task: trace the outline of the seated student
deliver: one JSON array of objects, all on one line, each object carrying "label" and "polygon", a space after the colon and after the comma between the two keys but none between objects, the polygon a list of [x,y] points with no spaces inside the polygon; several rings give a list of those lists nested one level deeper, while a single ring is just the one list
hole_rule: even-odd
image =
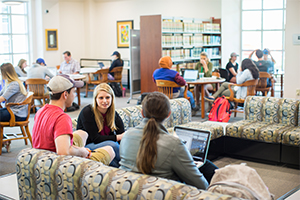
[{"label": "seated student", "polygon": [[18,66],[15,67],[15,70],[19,78],[20,77],[25,77],[27,76],[27,72],[23,69],[27,67],[27,61],[24,59],[20,59],[19,64],[18,62]]},{"label": "seated student", "polygon": [[[199,73],[204,73],[204,77],[210,77],[212,76],[212,72],[213,64],[209,61],[208,56],[206,52],[202,52],[200,55],[200,62],[198,62],[195,68],[195,69],[199,71]],[[194,93],[195,91],[195,97],[196,105],[200,105],[199,101],[200,95],[200,87],[201,86],[197,85],[195,87]],[[209,91],[207,90],[213,90],[213,86],[211,84],[208,84],[204,85],[205,96],[207,96],[209,95]]]},{"label": "seated student", "polygon": [[[241,67],[239,68],[237,76],[236,75],[236,80],[237,84],[241,84],[249,80],[258,79],[259,77],[259,70],[251,59],[244,59],[242,62]],[[211,96],[205,96],[205,100],[213,102],[216,98],[225,95],[223,96],[229,97],[230,95],[229,84],[232,84],[228,82],[224,82],[218,90]],[[232,88],[236,98],[241,99],[245,99],[247,95],[247,87],[242,87],[236,86]]]},{"label": "seated student", "polygon": [[[23,102],[26,98],[27,94],[26,90],[23,84],[18,78],[18,76],[12,64],[8,63],[5,63],[0,66],[0,70],[2,75],[2,79],[5,80],[5,85],[0,92],[0,103],[4,101],[6,101],[6,103],[19,103]],[[28,108],[27,104],[22,106],[12,106],[10,107],[12,111],[15,116],[15,120],[18,121],[25,121],[28,114]],[[11,116],[7,109],[8,108],[0,108],[0,122],[7,122],[10,120]],[[6,148],[9,152],[10,144],[10,140],[2,145],[6,147]]]},{"label": "seated student", "polygon": [[114,150],[115,154],[115,158],[110,165],[115,167],[119,167],[120,156],[119,155],[119,143],[123,137],[124,129],[124,125],[122,120],[118,114],[115,110],[115,96],[113,91],[111,87],[106,83],[102,83],[97,86],[94,90],[93,99],[93,104],[87,106],[83,108],[78,117],[77,124],[77,130],[83,130],[87,132],[88,136],[86,144],[86,147],[92,150],[105,146],[111,146]]},{"label": "seated student", "polygon": [[83,81],[75,81],[67,75],[59,75],[61,76],[56,76],[50,80],[48,86],[50,93],[50,104],[47,104],[38,111],[35,116],[32,134],[33,148],[49,150],[55,152],[60,155],[72,155],[90,159],[101,162],[108,165],[113,159],[115,155],[113,150],[111,147],[107,146],[97,149],[92,154],[88,149],[84,147],[87,139],[88,135],[85,131],[78,130],[72,134],[72,120],[68,114],[64,113],[64,109],[72,104],[75,97],[75,87],[83,87]]},{"label": "seated student", "polygon": [[119,67],[124,65],[124,61],[121,58],[121,56],[119,52],[118,51],[114,51],[112,55],[111,55],[113,58],[112,57],[113,61],[110,67],[109,66],[109,71],[110,73],[108,73],[112,76],[108,76],[109,81],[110,80],[114,80],[114,73],[112,73],[111,72],[115,67]]},{"label": "seated student", "polygon": [[[271,54],[271,53],[269,49],[264,49],[263,52],[263,58],[265,61],[269,61],[271,64],[269,68],[269,73],[274,74],[275,70],[274,72],[274,64],[276,64],[276,62]],[[267,57],[270,56],[270,58]]]},{"label": "seated student", "polygon": [[233,52],[230,56],[232,57],[230,58],[228,64],[227,62],[226,69],[228,70],[229,74],[229,82],[234,83],[236,83],[236,77],[238,69],[238,63],[236,63],[237,56],[238,56],[237,54]]},{"label": "seated student", "polygon": [[64,53],[63,51],[63,57],[65,61],[61,63],[60,67],[58,71],[59,74],[79,74],[80,70],[80,66],[79,62],[75,60],[71,57],[71,53],[69,51],[65,51]]},{"label": "seated student", "polygon": [[193,158],[183,142],[180,139],[169,134],[167,130],[162,124],[165,119],[170,116],[171,112],[170,103],[167,96],[158,92],[148,93],[142,103],[142,114],[144,118],[140,125],[125,132],[120,145],[120,152],[121,162],[120,160],[121,169],[129,171],[142,173],[183,182],[201,189],[206,189],[217,167],[211,162],[207,160],[203,166],[198,169],[195,164]]},{"label": "seated student", "polygon": [[261,49],[258,49],[254,50],[249,56],[249,58],[250,60],[255,51],[256,58],[257,56],[258,61],[254,61],[255,64],[260,72],[268,72],[268,74],[271,67],[271,62],[269,61],[264,60],[263,57],[263,51],[259,50]]},{"label": "seated student", "polygon": [[[153,74],[153,79],[155,83],[157,79],[158,80],[165,80],[172,81],[181,86],[183,86],[187,83],[186,82],[183,78],[177,71],[171,70],[172,64],[172,62],[171,57],[167,56],[160,58],[159,63],[160,69],[156,69]],[[192,109],[192,115],[195,115],[197,110],[199,110],[199,106],[197,106],[195,105],[195,101],[193,95],[190,91],[187,91],[187,96],[190,97],[190,101]],[[176,98],[183,97],[184,92],[185,88],[184,87],[178,88],[180,87],[176,88],[173,88],[173,98]]]},{"label": "seated student", "polygon": [[[36,64],[32,65],[33,66],[28,69],[27,77],[30,79],[35,78],[44,79],[48,77],[51,78],[55,77],[54,76],[46,66],[45,60],[41,58],[39,58],[36,60]],[[48,96],[49,92],[46,85],[44,87],[44,92],[46,96],[47,94]]]}]

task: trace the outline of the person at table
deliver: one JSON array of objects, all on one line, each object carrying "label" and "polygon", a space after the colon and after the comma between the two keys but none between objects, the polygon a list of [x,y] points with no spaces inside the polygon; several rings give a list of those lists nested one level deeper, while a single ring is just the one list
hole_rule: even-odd
[{"label": "person at table", "polygon": [[177,137],[170,135],[167,130],[162,124],[164,120],[170,116],[171,112],[170,102],[167,96],[162,93],[156,92],[148,94],[142,102],[142,114],[144,118],[141,123],[141,124],[125,132],[120,145],[120,155],[121,159],[120,164],[120,168],[124,170],[146,174],[183,182],[201,189],[206,189],[217,167],[213,163],[208,160],[198,169],[189,151],[183,142]]},{"label": "person at table", "polygon": [[[247,81],[260,78],[259,77],[259,71],[257,67],[254,62],[250,59],[244,59],[242,62],[241,67],[240,67],[236,76],[236,80],[237,84],[241,84]],[[229,97],[230,95],[229,84],[232,84],[228,82],[224,82],[218,90],[211,96],[204,96],[205,100],[212,102],[218,97],[223,96]],[[234,91],[234,96],[239,99],[245,99],[247,95],[247,87],[246,87],[234,86],[236,87],[232,87],[233,93]]]},{"label": "person at table", "polygon": [[[153,73],[152,78],[153,76],[153,80],[156,84],[156,80],[166,80],[174,82],[180,86],[185,86],[186,82],[183,78],[177,71],[171,70],[172,65],[173,63],[171,57],[167,56],[160,58],[159,63],[160,68],[155,70]],[[193,95],[190,91],[187,91],[187,95],[190,99],[191,106],[192,108],[192,115],[194,116],[199,109],[199,108],[200,107],[195,105],[195,101]],[[185,89],[184,87],[176,87],[174,88],[173,89],[173,98],[179,98],[183,97]]]},{"label": "person at table", "polygon": [[232,53],[231,53],[229,61],[226,66],[227,71],[228,69],[229,75],[229,82],[234,83],[236,83],[236,77],[238,69],[238,63],[236,63],[236,60],[238,55],[234,52]]},{"label": "person at table", "polygon": [[77,156],[90,159],[101,162],[108,165],[115,156],[112,147],[107,146],[97,149],[93,152],[84,147],[88,136],[86,132],[82,130],[73,131],[72,126],[72,121],[69,115],[64,112],[65,108],[71,105],[75,97],[75,88],[81,87],[85,84],[81,81],[75,81],[67,75],[59,75],[54,77],[49,81],[48,86],[50,93],[50,103],[41,108],[36,114],[34,118],[34,123],[32,133],[32,142],[33,148],[39,149],[43,149],[55,152],[59,155],[68,155]]},{"label": "person at table", "polygon": [[59,74],[79,74],[80,70],[80,66],[79,62],[75,60],[71,57],[71,53],[69,51],[65,51],[64,53],[63,51],[63,57],[65,61],[61,63],[60,67],[58,71]]},{"label": "person at table", "polygon": [[[39,57],[36,61],[36,64],[34,64],[28,69],[27,76],[28,79],[49,79],[54,77],[54,76],[46,66],[47,66],[44,59],[40,58]],[[44,87],[44,94],[47,95],[49,94],[49,92],[46,85]],[[41,100],[39,98],[40,103],[42,104]]]},{"label": "person at table", "polygon": [[[3,63],[0,67],[2,78],[5,82],[5,85],[0,92],[0,103],[6,101],[6,103],[19,103],[23,102],[26,98],[27,94],[26,90],[23,84],[18,78],[18,76],[12,64],[8,63]],[[25,121],[28,114],[28,105],[24,105],[20,106],[12,106],[10,107],[12,111],[15,116],[15,120],[18,121]],[[0,108],[0,122],[9,122],[11,116],[7,108]],[[3,143],[3,146],[6,147],[7,151],[9,151],[10,143],[10,141]]]},{"label": "person at table", "polygon": [[109,74],[112,76],[108,76],[109,81],[110,80],[114,80],[114,74],[115,73],[111,72],[114,68],[122,66],[123,68],[124,62],[121,58],[121,54],[117,51],[114,51],[112,55],[111,54],[113,62],[112,63],[110,67],[109,68]]},{"label": "person at table", "polygon": [[[206,52],[202,52],[200,55],[200,60],[196,65],[195,70],[198,70],[199,73],[204,73],[204,77],[211,77],[212,75],[212,71],[213,65],[209,60]],[[196,85],[195,86],[195,91],[194,89],[195,95],[195,99],[197,107],[198,106],[200,105],[199,101],[200,95],[200,87],[202,86]],[[205,84],[204,86],[203,84],[205,95],[208,96],[209,94],[209,90],[213,90],[213,88],[212,84]]]},{"label": "person at table", "polygon": [[269,74],[269,70],[271,67],[271,62],[269,61],[264,60],[263,57],[263,51],[259,50],[261,49],[257,49],[253,51],[252,51],[249,56],[249,59],[252,59],[252,54],[253,56],[254,52],[257,58],[257,61],[254,61],[254,62],[261,73],[262,72],[268,72]]},{"label": "person at table", "polygon": [[[271,56],[271,51],[268,49],[264,49],[263,52],[263,60],[268,61],[272,64],[271,65],[269,68],[269,73],[274,74],[274,66],[276,63],[276,62],[272,55]],[[270,55],[270,59],[269,57]]]},{"label": "person at table", "polygon": [[120,156],[119,155],[119,143],[122,139],[124,131],[124,125],[122,120],[119,115],[115,110],[115,97],[114,93],[112,89],[109,85],[105,83],[101,83],[94,89],[93,98],[93,105],[88,105],[82,109],[78,117],[77,124],[77,130],[83,130],[87,132],[88,136],[87,140],[86,147],[92,150],[105,146],[111,146],[114,150],[116,156],[110,165],[115,167],[119,167]]},{"label": "person at table", "polygon": [[19,63],[18,64],[15,68],[16,74],[17,72],[18,77],[25,77],[27,76],[27,72],[24,70],[27,66],[27,61],[24,59],[20,59]]}]

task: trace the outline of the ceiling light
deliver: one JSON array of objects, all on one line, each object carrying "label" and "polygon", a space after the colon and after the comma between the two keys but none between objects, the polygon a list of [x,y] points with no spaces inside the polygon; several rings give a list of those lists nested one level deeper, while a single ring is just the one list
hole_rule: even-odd
[{"label": "ceiling light", "polygon": [[8,6],[20,5],[22,3],[26,1],[18,0],[2,0],[2,3]]}]

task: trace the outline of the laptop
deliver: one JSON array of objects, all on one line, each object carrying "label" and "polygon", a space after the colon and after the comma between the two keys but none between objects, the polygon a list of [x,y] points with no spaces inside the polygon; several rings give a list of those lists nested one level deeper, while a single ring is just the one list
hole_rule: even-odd
[{"label": "laptop", "polygon": [[178,137],[183,141],[190,152],[193,158],[195,163],[198,168],[202,166],[206,161],[210,141],[211,133],[212,132],[204,130],[175,126],[175,131]]},{"label": "laptop", "polygon": [[197,80],[198,74],[198,70],[185,70],[184,73],[183,77],[185,81],[193,81]]},{"label": "laptop", "polygon": [[102,62],[98,62],[98,64],[101,70],[103,67],[105,67],[104,63]]}]

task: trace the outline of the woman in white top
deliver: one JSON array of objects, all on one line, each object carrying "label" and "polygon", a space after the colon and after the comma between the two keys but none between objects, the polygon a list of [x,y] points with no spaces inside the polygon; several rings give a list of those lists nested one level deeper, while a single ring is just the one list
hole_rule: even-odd
[{"label": "woman in white top", "polygon": [[[242,62],[241,67],[240,67],[236,76],[236,80],[237,84],[241,84],[249,80],[258,79],[259,77],[259,71],[257,67],[251,59],[244,59]],[[205,100],[213,102],[217,97],[222,96],[230,96],[230,91],[228,85],[232,83],[226,82],[221,85],[221,86],[212,96],[206,97],[205,96]],[[235,95],[236,98],[241,99],[245,99],[247,95],[247,87],[238,87],[236,86],[233,91]]]}]

